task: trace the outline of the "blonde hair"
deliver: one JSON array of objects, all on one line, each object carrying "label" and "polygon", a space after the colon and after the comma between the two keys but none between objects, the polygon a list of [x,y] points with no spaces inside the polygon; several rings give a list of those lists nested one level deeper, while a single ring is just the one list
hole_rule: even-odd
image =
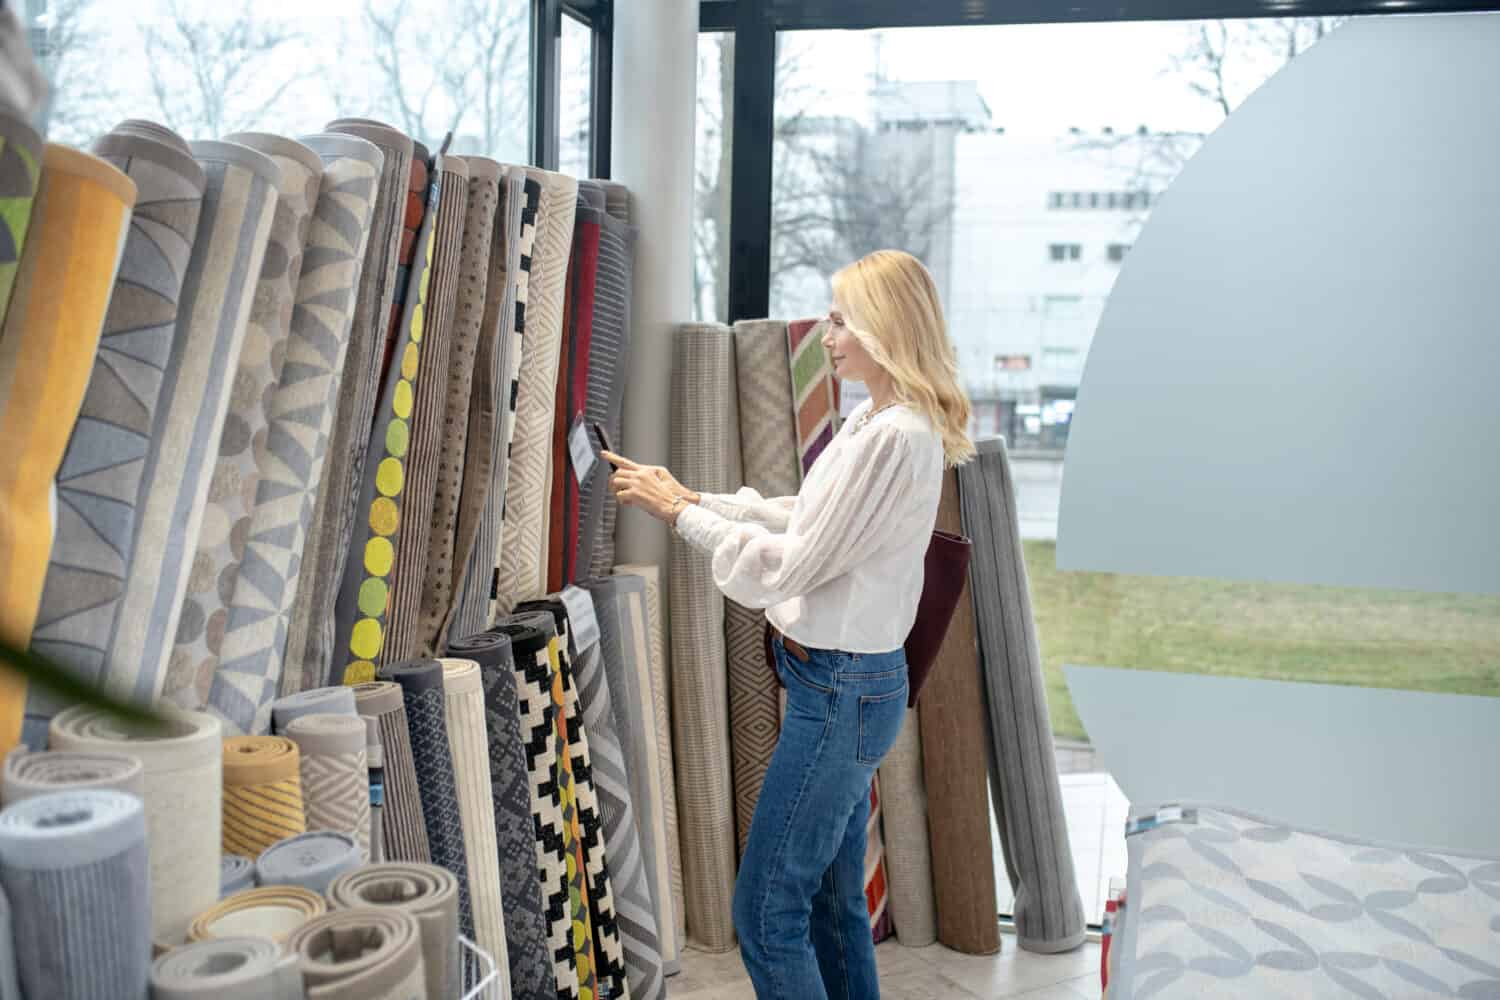
[{"label": "blonde hair", "polygon": [[879,250],[838,271],[832,278],[833,296],[846,312],[851,330],[879,366],[892,377],[897,399],[923,413],[941,437],[948,468],[967,463],[977,452],[967,432],[972,408],[959,380],[956,354],[948,337],[941,304],[934,281],[926,268],[912,255],[896,250]]}]

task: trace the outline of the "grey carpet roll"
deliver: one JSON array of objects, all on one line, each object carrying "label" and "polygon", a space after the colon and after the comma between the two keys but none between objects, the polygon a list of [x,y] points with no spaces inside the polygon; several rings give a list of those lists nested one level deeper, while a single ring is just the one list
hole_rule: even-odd
[{"label": "grey carpet roll", "polygon": [[22,1000],[19,979],[19,971],[14,940],[14,915],[4,891],[0,887],[0,1000]]},{"label": "grey carpet roll", "polygon": [[[491,342],[484,353],[486,367],[492,364],[496,327],[485,325],[488,289],[500,184],[505,168],[491,160],[472,156],[465,160],[469,172],[466,215],[464,221],[457,296],[449,352],[449,362],[442,393],[444,406],[440,447],[422,589],[419,652],[441,652],[443,628],[452,610],[465,564],[456,559],[471,409],[482,335]],[[494,418],[493,382],[487,370],[480,381],[491,423]],[[487,449],[488,441],[478,443]]]},{"label": "grey carpet roll", "polygon": [[302,786],[308,831],[336,831],[351,836],[358,846],[361,861],[370,861],[370,802],[366,720],[351,712],[347,715],[315,714],[298,716],[282,732],[297,744],[300,752]]},{"label": "grey carpet roll", "polygon": [[230,937],[184,945],[157,958],[150,970],[150,1000],[300,1000],[304,997],[302,973],[296,956],[286,953],[271,940],[253,937]]},{"label": "grey carpet roll", "polygon": [[328,683],[333,673],[335,607],[356,522],[360,485],[364,478],[370,426],[375,410],[386,333],[397,279],[397,267],[414,147],[413,140],[388,126],[341,120],[330,124],[326,131],[365,139],[381,149],[383,160],[346,349],[324,472],[302,556],[302,581],[298,586],[286,640],[286,661],[299,675],[287,678],[286,689],[295,691]]},{"label": "grey carpet roll", "polygon": [[447,724],[442,663],[435,660],[415,660],[383,668],[382,679],[397,683],[401,688],[410,735],[416,778],[422,792],[422,812],[433,862],[451,872],[458,882],[459,926],[464,935],[474,938],[474,920],[469,888],[467,855],[452,751]]},{"label": "grey carpet roll", "polygon": [[351,135],[312,135],[300,141],[323,161],[320,186],[305,243],[280,378],[272,393],[258,486],[225,624],[218,665],[207,695],[211,710],[247,733],[265,733],[271,702],[285,679],[284,694],[308,687],[299,668],[284,676],[287,631],[304,564],[315,564],[308,539],[324,467],[358,287],[363,268],[383,156],[379,147]]},{"label": "grey carpet roll", "polygon": [[428,997],[458,997],[461,977],[458,937],[458,895],[461,884],[450,871],[434,865],[386,863],[368,866],[341,876],[330,886],[328,896],[334,908],[346,910],[360,908],[392,909],[413,916],[419,923],[423,970]]},{"label": "grey carpet roll", "polygon": [[48,739],[53,749],[64,751],[123,753],[139,758],[146,774],[144,800],[150,844],[151,941],[180,942],[192,918],[218,899],[222,838],[223,738],[219,721],[206,713],[166,712],[166,731],[145,733],[125,727],[101,712],[78,706],[61,711],[51,722]]},{"label": "grey carpet roll", "polygon": [[924,947],[937,941],[936,909],[925,785],[922,775],[921,744],[917,711],[910,709],[897,740],[879,768],[886,862],[889,886],[888,907],[898,938],[902,944],[911,947]]},{"label": "grey carpet roll", "polygon": [[622,617],[624,660],[637,677],[640,696],[650,699],[646,738],[659,768],[659,788],[651,793],[653,802],[659,801],[665,829],[657,836],[664,842],[665,866],[659,870],[658,879],[666,879],[665,890],[656,895],[665,969],[669,975],[677,974],[680,951],[686,944],[686,912],[669,701],[668,662],[660,584],[660,568],[653,565],[631,564],[615,567],[616,576],[637,577],[643,582],[644,590],[624,590],[620,596],[626,608]]},{"label": "grey carpet roll", "polygon": [[[263,262],[257,277],[238,365],[233,374],[229,405],[212,468],[207,502],[186,588],[164,688],[182,707],[197,708],[208,703],[210,687],[218,668],[228,612],[245,547],[261,475],[258,452],[269,425],[273,387],[280,383],[309,224],[316,205],[323,166],[317,152],[293,140],[264,133],[237,133],[224,139],[255,150],[269,157],[279,169],[275,210]],[[253,720],[229,720],[243,732]]]},{"label": "grey carpet roll", "polygon": [[422,636],[424,589],[430,566],[429,556],[433,514],[448,430],[445,426],[453,341],[462,267],[468,200],[468,165],[461,156],[439,156],[435,173],[441,190],[433,241],[431,277],[420,342],[420,371],[416,379],[410,441],[407,447],[400,529],[396,537],[396,561],[391,577],[390,611],[384,662],[394,662],[419,655],[432,646]]},{"label": "grey carpet roll", "polygon": [[[205,181],[204,171],[173,133],[174,143],[113,133],[95,143],[93,152],[130,175],[139,191],[87,392],[57,477],[56,531],[41,602],[32,636],[32,648],[95,679],[104,675],[120,606],[134,559],[134,542],[141,510],[140,491],[145,464],[137,457],[155,446],[153,425],[164,392],[170,398],[171,380],[162,376],[178,331],[179,300],[197,235]],[[46,746],[48,721],[63,705],[33,685],[29,692],[24,733],[27,744],[37,750]]]},{"label": "grey carpet roll", "polygon": [[7,805],[37,795],[66,790],[109,789],[125,792],[143,798],[145,791],[144,768],[139,758],[124,753],[51,751],[32,753],[19,746],[5,757],[3,777],[0,781],[0,802]]},{"label": "grey carpet roll", "polygon": [[419,922],[412,915],[397,911],[363,908],[330,913],[299,928],[288,941],[288,948],[298,961],[309,1000],[400,1000],[433,994],[423,992],[425,973]]},{"label": "grey carpet roll", "polygon": [[206,509],[211,476],[233,393],[233,384],[275,215],[280,168],[266,155],[234,143],[196,142],[189,147],[207,176],[202,212],[181,298],[177,324],[149,450],[145,458],[134,559],[105,667],[110,686],[144,702],[161,694]]},{"label": "grey carpet roll", "polygon": [[[672,719],[689,936],[708,951],[727,951],[735,945],[732,912],[736,854],[725,628],[725,600],[713,582],[709,558],[674,536],[671,547]],[[733,463],[738,453],[738,427],[734,406],[725,404],[736,399],[733,331],[718,325],[685,325],[676,331],[672,385],[673,416],[670,466],[677,477],[706,492],[729,493],[738,488],[741,472]]]},{"label": "grey carpet roll", "polygon": [[354,686],[358,710],[363,717],[376,719],[379,726],[383,765],[381,775],[381,858],[389,861],[423,863],[431,860],[431,850],[427,834],[421,792],[418,784],[406,711],[401,686],[390,682],[378,681]]},{"label": "grey carpet roll", "polygon": [[142,997],[146,991],[151,950],[150,882],[146,838],[146,816],[141,800],[124,792],[96,789],[52,793],[21,801],[0,812],[0,882],[17,917],[13,929],[21,988],[27,997],[93,1000],[107,996]]},{"label": "grey carpet roll", "polygon": [[1021,947],[1045,953],[1073,950],[1083,943],[1087,929],[1072,854],[1057,767],[1040,650],[1020,532],[1014,484],[1004,442],[993,437],[979,442],[977,459],[958,470],[963,530],[973,541],[971,577],[978,627],[979,650],[991,739],[988,759],[995,810],[1015,900],[1012,913]]},{"label": "grey carpet roll", "polygon": [[310,689],[276,699],[272,706],[273,732],[285,734],[292,721],[305,715],[326,714],[354,716],[358,714],[354,690],[348,686],[338,685]]},{"label": "grey carpet roll", "polygon": [[262,886],[283,885],[298,885],[324,895],[335,878],[360,866],[361,862],[360,848],[353,836],[325,829],[303,833],[276,843],[261,853],[255,865],[257,883]]},{"label": "grey carpet roll", "polygon": [[220,899],[255,887],[255,861],[242,855],[226,854],[221,857],[220,878]]},{"label": "grey carpet roll", "polygon": [[620,643],[606,644],[602,642],[583,652],[573,661],[584,728],[589,734],[594,782],[597,793],[613,892],[615,918],[622,946],[630,996],[639,1000],[660,1000],[666,996],[656,914],[641,848],[639,828],[633,803],[628,762],[620,734],[622,727],[614,707],[608,677],[607,656],[620,653]]},{"label": "grey carpet roll", "polygon": [[531,252],[535,238],[535,203],[539,196],[540,186],[526,180],[522,168],[507,167],[500,189],[500,204],[492,240],[482,337],[476,359],[455,559],[462,572],[447,633],[453,639],[475,634],[487,628],[492,618],[492,593],[509,465],[509,443],[513,429]]},{"label": "grey carpet roll", "polygon": [[361,716],[366,726],[366,753],[368,773],[368,799],[370,807],[368,827],[369,861],[378,863],[386,860],[385,852],[383,822],[385,789],[384,758],[379,719]]}]

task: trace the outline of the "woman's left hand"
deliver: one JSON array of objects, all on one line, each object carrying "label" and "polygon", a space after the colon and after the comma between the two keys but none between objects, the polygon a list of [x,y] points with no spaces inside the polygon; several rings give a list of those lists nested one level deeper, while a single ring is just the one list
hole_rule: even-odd
[{"label": "woman's left hand", "polygon": [[652,469],[636,466],[632,462],[630,466],[623,466],[611,476],[608,484],[621,504],[635,507],[669,524],[674,524],[687,499],[675,490],[675,483],[669,482],[653,474]]}]

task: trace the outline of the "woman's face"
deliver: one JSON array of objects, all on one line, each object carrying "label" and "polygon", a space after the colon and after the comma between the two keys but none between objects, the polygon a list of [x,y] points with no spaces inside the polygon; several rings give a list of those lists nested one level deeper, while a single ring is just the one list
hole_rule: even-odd
[{"label": "woman's face", "polygon": [[828,324],[822,342],[830,354],[836,376],[846,381],[867,382],[880,376],[881,370],[847,323],[843,310],[835,303],[830,312]]}]

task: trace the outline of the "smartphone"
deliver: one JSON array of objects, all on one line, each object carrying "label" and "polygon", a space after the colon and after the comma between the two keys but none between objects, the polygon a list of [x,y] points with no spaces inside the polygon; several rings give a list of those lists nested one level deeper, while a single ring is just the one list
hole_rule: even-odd
[{"label": "smartphone", "polygon": [[[591,425],[602,450],[614,453],[615,451],[607,431],[602,424],[595,422]],[[618,467],[612,463],[609,463],[612,470],[618,471]]]}]

